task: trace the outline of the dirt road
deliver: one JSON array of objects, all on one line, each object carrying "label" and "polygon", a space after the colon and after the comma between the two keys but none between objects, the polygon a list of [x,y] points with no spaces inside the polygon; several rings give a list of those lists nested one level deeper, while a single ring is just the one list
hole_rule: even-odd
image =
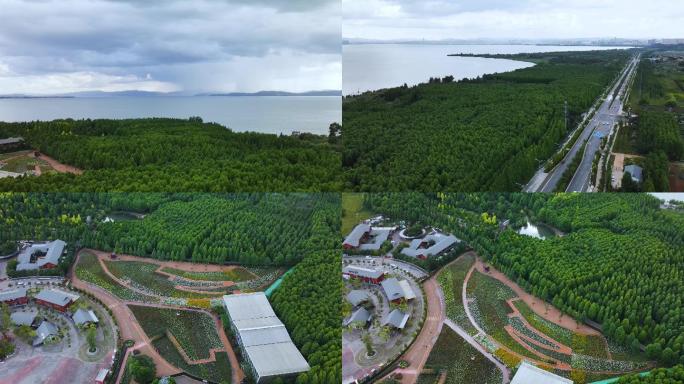
[{"label": "dirt road", "polygon": [[427,311],[427,316],[420,333],[409,349],[405,352],[401,359],[411,363],[407,368],[395,370],[403,375],[401,382],[403,384],[414,384],[417,380],[440,333],[442,328],[445,316],[445,307],[440,288],[434,276],[424,282],[423,287],[426,295]]},{"label": "dirt road", "polygon": [[[79,175],[83,173],[81,169],[61,163],[55,159],[42,153],[41,152],[39,158],[49,164],[51,168],[60,173],[70,173]],[[31,153],[29,156],[35,158],[35,153]]]}]

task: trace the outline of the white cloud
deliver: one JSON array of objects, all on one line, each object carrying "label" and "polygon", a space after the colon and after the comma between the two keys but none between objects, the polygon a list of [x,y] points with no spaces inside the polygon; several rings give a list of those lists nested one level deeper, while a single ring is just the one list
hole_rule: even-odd
[{"label": "white cloud", "polygon": [[343,34],[346,38],[405,39],[420,38],[433,39],[486,38],[571,38],[594,37],[648,38],[684,37],[684,6],[679,1],[661,0],[601,0],[521,0],[517,1],[501,0],[343,0]]}]

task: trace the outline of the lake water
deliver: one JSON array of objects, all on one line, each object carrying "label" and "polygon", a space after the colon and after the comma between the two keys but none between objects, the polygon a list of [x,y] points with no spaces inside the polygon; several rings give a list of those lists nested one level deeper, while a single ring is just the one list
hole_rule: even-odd
[{"label": "lake water", "polygon": [[79,119],[88,118],[107,118],[114,119],[156,117],[185,118],[192,116],[200,116],[206,122],[215,122],[228,127],[234,131],[250,131],[279,134],[289,134],[293,131],[299,131],[327,135],[329,125],[333,122],[341,122],[341,102],[339,96],[247,96],[235,97],[213,96],[195,96],[193,97],[114,97],[66,98],[0,99],[0,121],[12,122],[69,118]]},{"label": "lake water", "polygon": [[452,74],[456,79],[473,78],[486,74],[506,72],[532,66],[533,64],[513,60],[465,57],[449,57],[448,54],[466,53],[475,54],[508,54],[542,52],[602,50],[619,48],[624,49],[625,47],[556,46],[516,45],[436,45],[414,44],[350,44],[343,46],[343,95],[349,95],[367,91],[399,86],[405,83],[411,85],[427,82],[430,77],[443,77]]},{"label": "lake water", "polygon": [[550,227],[543,224],[534,224],[528,221],[526,225],[519,229],[518,233],[524,235],[534,237],[540,239],[544,239],[554,237],[556,236],[554,230]]},{"label": "lake water", "polygon": [[667,202],[673,200],[684,202],[684,193],[652,193],[650,194],[661,200],[663,200]]}]

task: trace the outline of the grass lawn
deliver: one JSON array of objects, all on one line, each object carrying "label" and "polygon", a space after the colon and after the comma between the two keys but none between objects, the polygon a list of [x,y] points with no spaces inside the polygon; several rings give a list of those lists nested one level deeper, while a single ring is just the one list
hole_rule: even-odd
[{"label": "grass lawn", "polygon": [[156,273],[155,270],[159,267],[156,264],[136,261],[105,261],[107,267],[112,274],[123,280],[129,280],[133,286],[144,291],[149,291],[148,293],[169,297],[184,298],[199,298],[216,297],[216,294],[206,294],[184,291],[175,289],[175,284],[166,277]]},{"label": "grass lawn", "polygon": [[39,165],[42,171],[44,172],[52,169],[46,161],[27,156],[20,156],[22,157],[17,157],[5,162],[7,164],[0,168],[4,171],[20,173],[24,173],[28,170],[34,170],[35,165]]},{"label": "grass lawn", "polygon": [[187,279],[203,281],[230,281],[237,282],[248,281],[257,278],[254,274],[245,268],[241,267],[237,267],[233,269],[221,272],[193,272],[181,270],[169,267],[163,267],[162,271]]},{"label": "grass lawn", "polygon": [[366,219],[370,218],[373,214],[372,212],[364,210],[363,205],[363,193],[344,193],[342,196],[342,220],[341,231],[343,235],[347,235],[357,224]]},{"label": "grass lawn", "polygon": [[209,349],[223,347],[218,335],[213,319],[207,314],[195,311],[157,308],[142,306],[128,305],[150,339],[164,335],[167,330],[176,338],[188,356],[194,360],[209,358]]},{"label": "grass lawn", "polygon": [[231,378],[231,367],[226,352],[220,352],[216,354],[216,362],[204,364],[187,364],[175,347],[167,337],[162,337],[153,341],[153,346],[169,363],[191,374],[213,382],[220,382],[224,380],[230,382]]},{"label": "grass lawn", "polygon": [[[448,326],[443,327],[438,339],[429,356],[425,366],[426,369],[434,369],[436,373],[447,370],[446,384],[488,384],[501,383],[502,379],[501,373],[495,365],[488,360],[483,355],[464,340]],[[439,374],[421,375],[418,380],[418,384],[433,384],[439,378]]]},{"label": "grass lawn", "polygon": [[635,154],[639,154],[635,147],[636,133],[636,127],[631,125],[627,126],[624,126],[619,129],[617,137],[616,136],[613,152],[618,153]]},{"label": "grass lawn", "polygon": [[462,302],[462,292],[463,282],[468,271],[475,262],[475,257],[471,254],[466,254],[461,256],[455,261],[447,267],[442,270],[438,276],[438,281],[441,287],[445,297],[446,307],[446,316],[473,336],[477,332],[468,319],[465,312]]},{"label": "grass lawn", "polygon": [[83,252],[80,257],[75,269],[77,277],[82,280],[96,285],[124,300],[132,300],[148,302],[159,302],[156,298],[140,294],[120,285],[109,277],[102,269],[97,257],[93,254]]}]

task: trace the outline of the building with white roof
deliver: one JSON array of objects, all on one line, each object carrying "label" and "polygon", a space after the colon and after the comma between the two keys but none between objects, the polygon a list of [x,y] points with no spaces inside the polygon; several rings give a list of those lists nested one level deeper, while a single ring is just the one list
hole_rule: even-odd
[{"label": "building with white roof", "polygon": [[34,298],[36,303],[53,308],[64,313],[70,305],[74,302],[80,298],[80,296],[76,294],[56,289],[42,289]]},{"label": "building with white roof", "polygon": [[45,269],[54,268],[58,266],[60,257],[63,255],[67,244],[61,240],[56,240],[51,242],[30,245],[21,251],[17,257],[18,263],[16,267],[17,271]]},{"label": "building with white roof", "polygon": [[35,312],[13,312],[10,316],[10,322],[18,326],[26,325],[27,326],[32,326],[34,322],[37,315]]},{"label": "building with white roof", "polygon": [[407,256],[423,259],[438,255],[447,250],[455,244],[461,242],[454,236],[441,233],[433,233],[421,239],[416,239],[412,240],[409,246],[401,250],[401,253]]},{"label": "building with white roof", "polygon": [[573,384],[573,381],[557,375],[537,367],[524,361],[523,360],[510,384]]},{"label": "building with white roof", "polygon": [[16,288],[16,289],[5,291],[0,291],[0,303],[5,303],[9,305],[20,305],[28,303],[27,288]]},{"label": "building with white roof", "polygon": [[384,325],[390,325],[398,329],[402,329],[405,327],[408,320],[410,316],[410,314],[404,312],[399,309],[395,309],[389,313],[382,323]]},{"label": "building with white roof", "polygon": [[393,302],[397,302],[403,300],[407,301],[416,298],[415,293],[407,280],[400,281],[395,278],[390,278],[382,281],[381,285],[385,294],[389,300]]},{"label": "building with white roof", "polygon": [[40,326],[36,330],[36,336],[33,341],[32,344],[34,347],[43,344],[46,339],[50,336],[58,335],[58,328],[53,324],[47,321],[43,321]]},{"label": "building with white roof", "polygon": [[94,312],[95,311],[89,310],[85,310],[80,308],[71,316],[75,324],[80,326],[88,324],[97,324],[99,321],[97,317]]},{"label": "building with white roof", "polygon": [[242,350],[248,361],[249,367],[257,383],[263,383],[268,382],[277,377],[286,377],[295,376],[310,369],[309,365],[292,341],[284,325],[277,317],[263,292],[223,295],[223,300],[233,331]]}]

